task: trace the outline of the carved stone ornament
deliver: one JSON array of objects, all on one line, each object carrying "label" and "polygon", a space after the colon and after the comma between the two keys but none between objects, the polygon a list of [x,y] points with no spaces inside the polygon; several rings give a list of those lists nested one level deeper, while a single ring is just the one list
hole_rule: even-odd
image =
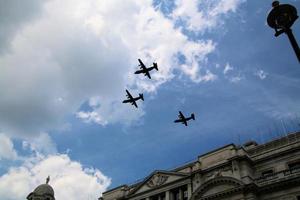
[{"label": "carved stone ornament", "polygon": [[156,174],[154,175],[153,175],[151,179],[146,183],[148,187],[152,188],[155,187],[159,186],[163,184],[167,181],[168,177],[168,176],[160,174]]}]

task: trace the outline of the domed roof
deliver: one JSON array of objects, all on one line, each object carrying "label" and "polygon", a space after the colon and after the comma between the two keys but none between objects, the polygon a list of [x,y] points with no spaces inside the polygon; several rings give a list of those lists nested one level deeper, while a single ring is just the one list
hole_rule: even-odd
[{"label": "domed roof", "polygon": [[50,196],[54,197],[54,191],[52,187],[50,185],[46,184],[42,184],[40,185],[35,189],[33,193],[37,195],[52,195]]}]

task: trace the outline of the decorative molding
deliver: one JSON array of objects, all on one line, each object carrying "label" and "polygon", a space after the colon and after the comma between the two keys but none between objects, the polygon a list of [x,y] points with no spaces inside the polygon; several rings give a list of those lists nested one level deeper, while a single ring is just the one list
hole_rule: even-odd
[{"label": "decorative molding", "polygon": [[145,184],[149,187],[152,188],[160,186],[166,182],[169,176],[168,176],[161,174],[156,174],[152,176],[151,179]]},{"label": "decorative molding", "polygon": [[[234,186],[234,188],[230,189],[230,193],[238,192],[242,190],[244,188],[244,184],[241,181],[234,178],[230,177],[219,176],[219,177],[214,178],[207,181],[200,186],[193,194],[191,198],[191,200],[193,200],[202,199],[202,198],[206,191],[218,185],[225,184]],[[223,193],[224,195],[228,193],[228,190],[223,192],[218,193],[218,196],[222,196]]]}]

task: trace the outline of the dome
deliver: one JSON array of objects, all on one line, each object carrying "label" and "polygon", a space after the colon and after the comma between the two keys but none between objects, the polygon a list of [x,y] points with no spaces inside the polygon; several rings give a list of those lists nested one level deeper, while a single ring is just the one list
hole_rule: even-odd
[{"label": "dome", "polygon": [[40,185],[32,192],[27,196],[27,200],[55,200],[54,193],[54,191],[52,187],[48,184],[50,180],[50,176],[48,176],[46,180],[46,184],[42,184]]},{"label": "dome", "polygon": [[33,193],[36,195],[50,195],[50,196],[54,197],[54,191],[52,187],[50,185],[46,184],[41,184],[43,185],[40,185],[35,189]]}]

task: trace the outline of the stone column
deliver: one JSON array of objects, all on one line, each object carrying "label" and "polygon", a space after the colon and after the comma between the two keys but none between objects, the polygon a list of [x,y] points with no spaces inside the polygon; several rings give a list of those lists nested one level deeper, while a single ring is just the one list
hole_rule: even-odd
[{"label": "stone column", "polygon": [[179,200],[183,200],[183,193],[182,188],[179,188]]},{"label": "stone column", "polygon": [[170,191],[166,191],[165,194],[165,200],[171,200],[170,193]]},{"label": "stone column", "polygon": [[192,194],[192,185],[191,184],[193,183],[189,183],[187,186],[188,198],[189,200],[191,198]]}]

